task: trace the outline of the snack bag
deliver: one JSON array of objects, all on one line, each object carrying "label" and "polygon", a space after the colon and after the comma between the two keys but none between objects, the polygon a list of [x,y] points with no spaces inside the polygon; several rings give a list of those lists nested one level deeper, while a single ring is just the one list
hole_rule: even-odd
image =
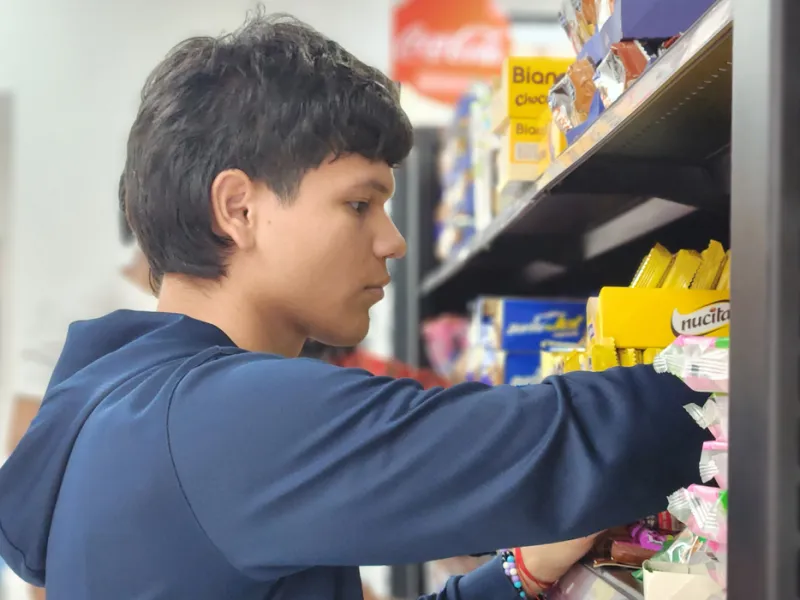
[{"label": "snack bag", "polygon": [[565,133],[586,121],[596,89],[594,82],[594,69],[589,59],[579,59],[568,68],[566,75],[555,83],[548,94],[548,103],[552,112],[554,121],[560,130]]},{"label": "snack bag", "polygon": [[729,396],[721,394],[715,394],[701,407],[695,404],[689,404],[684,407],[701,428],[709,430],[717,441],[724,442],[728,441],[729,425]]},{"label": "snack bag", "polygon": [[709,290],[716,289],[726,258],[725,250],[719,242],[712,240],[707,249],[703,251],[701,255],[702,263],[696,274],[691,286],[692,289],[696,289]]},{"label": "snack bag", "polygon": [[611,45],[609,53],[597,66],[595,80],[595,84],[600,94],[604,107],[607,108],[617,100],[642,74],[657,54],[658,46],[654,42],[634,40],[619,41]]},{"label": "snack bag", "polygon": [[652,365],[654,363],[655,359],[659,353],[664,350],[661,348],[648,348],[643,351],[642,355],[643,363],[644,364]]},{"label": "snack bag", "polygon": [[597,0],[562,0],[559,15],[559,19],[561,24],[572,44],[577,55],[595,32],[595,27],[597,19],[595,1]]},{"label": "snack bag", "polygon": [[656,244],[642,261],[631,283],[630,287],[637,288],[658,288],[667,272],[672,264],[673,256],[665,247],[660,244]]},{"label": "snack bag", "polygon": [[717,290],[730,290],[730,273],[731,253],[730,249],[726,254],[726,258],[718,281],[716,287]]},{"label": "snack bag", "polygon": [[705,484],[714,479],[721,488],[728,488],[728,442],[711,441],[703,443],[703,448],[701,456],[700,469],[701,479]]},{"label": "snack bag", "polygon": [[729,383],[729,337],[722,338],[687,336],[680,336],[667,348],[656,357],[653,365],[657,372],[668,372],[680,378],[690,387],[696,391],[714,393],[728,393]]},{"label": "snack bag", "polygon": [[620,366],[619,362],[619,358],[614,340],[609,338],[598,340],[588,349],[587,354],[589,370],[597,372]]},{"label": "snack bag", "polygon": [[686,524],[688,529],[695,534],[711,541],[727,544],[727,490],[696,485],[692,485],[676,492],[668,497],[669,505],[668,510],[682,522]]},{"label": "snack bag", "polygon": [[688,289],[691,285],[694,278],[702,262],[701,256],[697,252],[690,250],[681,250],[676,253],[672,264],[661,285],[662,288],[669,289]]},{"label": "snack bag", "polygon": [[641,350],[627,348],[618,350],[618,358],[620,366],[629,367],[642,364],[643,360]]}]

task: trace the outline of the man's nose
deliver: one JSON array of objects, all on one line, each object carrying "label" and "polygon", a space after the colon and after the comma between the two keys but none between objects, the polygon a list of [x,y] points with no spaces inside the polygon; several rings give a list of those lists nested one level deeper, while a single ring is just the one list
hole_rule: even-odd
[{"label": "man's nose", "polygon": [[402,259],[406,254],[407,248],[407,244],[405,239],[389,216],[387,214],[376,237],[375,248],[376,253],[380,258],[393,259]]}]

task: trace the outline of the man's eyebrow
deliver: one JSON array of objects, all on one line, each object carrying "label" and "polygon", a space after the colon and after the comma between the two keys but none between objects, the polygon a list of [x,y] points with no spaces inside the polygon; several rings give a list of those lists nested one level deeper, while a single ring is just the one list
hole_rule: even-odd
[{"label": "man's eyebrow", "polygon": [[378,180],[373,178],[369,178],[359,182],[353,185],[352,190],[368,188],[375,191],[385,195],[391,195],[391,191],[385,184]]}]

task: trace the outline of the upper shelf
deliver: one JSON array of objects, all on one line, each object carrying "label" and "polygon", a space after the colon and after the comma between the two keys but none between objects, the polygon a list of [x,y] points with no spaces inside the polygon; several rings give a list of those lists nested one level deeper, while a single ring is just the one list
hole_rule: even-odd
[{"label": "upper shelf", "polygon": [[728,152],[731,122],[732,0],[718,0],[694,26],[687,31],[608,109],[550,165],[538,180],[525,185],[513,201],[455,257],[432,270],[424,279],[420,291],[426,296],[448,288],[450,294],[464,296],[473,293],[514,293],[633,240],[668,223],[684,218],[699,206],[727,211],[729,185]]}]

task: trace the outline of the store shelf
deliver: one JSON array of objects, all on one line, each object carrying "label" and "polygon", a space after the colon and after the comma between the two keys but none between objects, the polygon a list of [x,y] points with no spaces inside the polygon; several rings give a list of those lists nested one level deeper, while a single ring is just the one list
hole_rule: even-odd
[{"label": "store shelf", "polygon": [[729,154],[731,115],[732,0],[720,0],[641,76],[638,81],[550,166],[537,181],[519,187],[501,214],[454,257],[426,275],[420,288],[423,296],[442,294],[466,296],[475,290],[464,282],[480,279],[482,293],[516,293],[530,290],[531,286],[668,224],[684,219],[700,206],[720,215],[727,223],[729,200]]},{"label": "store shelf", "polygon": [[581,564],[574,567],[558,584],[548,595],[548,600],[644,600],[642,585],[633,578],[630,571],[625,569],[615,569],[595,568],[587,564]]}]

